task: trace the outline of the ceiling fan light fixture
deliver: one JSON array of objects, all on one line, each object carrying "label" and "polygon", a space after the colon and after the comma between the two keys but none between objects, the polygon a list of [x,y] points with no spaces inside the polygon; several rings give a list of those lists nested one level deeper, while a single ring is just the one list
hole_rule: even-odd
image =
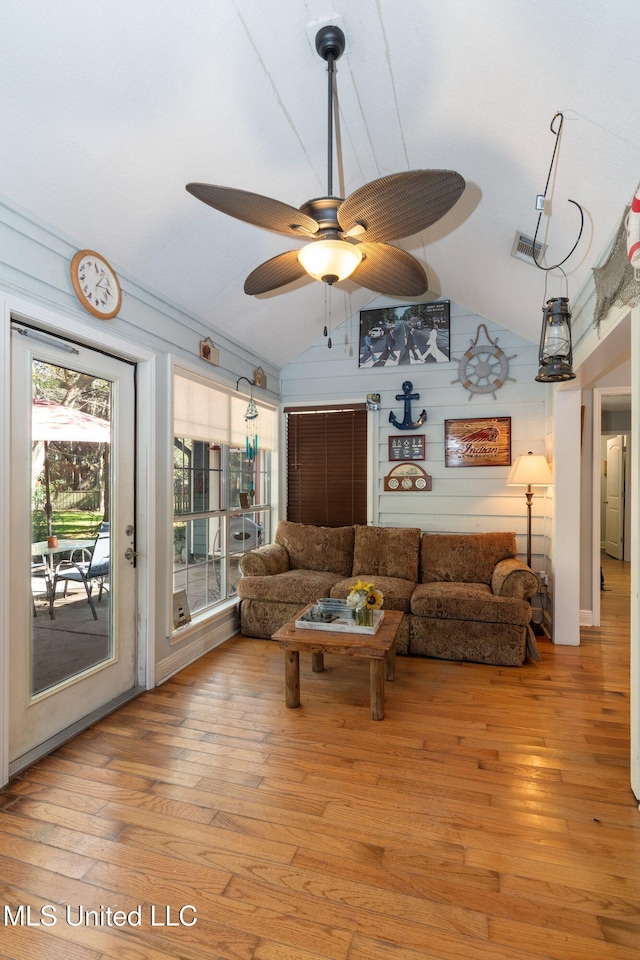
[{"label": "ceiling fan light fixture", "polygon": [[298,250],[298,260],[306,272],[315,279],[330,284],[341,281],[349,277],[362,261],[362,253],[358,246],[343,240],[333,239],[315,240]]},{"label": "ceiling fan light fixture", "polygon": [[298,208],[266,196],[214,184],[191,182],[186,185],[187,191],[201,201],[231,217],[300,240],[311,240],[301,251],[288,250],[260,264],[246,278],[243,289],[247,295],[258,296],[309,278],[331,285],[351,277],[355,283],[377,293],[396,297],[419,296],[426,292],[428,284],[426,273],[417,258],[388,242],[414,235],[430,227],[447,214],[465,190],[465,179],[453,170],[421,169],[385,175],[357,189],[344,199],[333,194],[333,153],[336,139],[333,120],[335,89],[335,63],[344,53],[346,40],[342,29],[335,24],[324,24],[316,34],[316,51],[327,64],[327,195],[309,200]]}]

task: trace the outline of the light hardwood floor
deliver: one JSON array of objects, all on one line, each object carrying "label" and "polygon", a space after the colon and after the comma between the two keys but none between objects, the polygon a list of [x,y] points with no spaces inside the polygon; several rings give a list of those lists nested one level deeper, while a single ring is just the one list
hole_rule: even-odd
[{"label": "light hardwood floor", "polygon": [[[369,718],[368,665],[325,657],[326,672],[316,675],[301,657],[301,709],[284,707],[284,656],[272,642],[234,638],[156,690],[147,693],[22,774],[0,794],[0,880],[5,926],[0,926],[0,956],[20,960],[177,960],[637,960],[640,953],[640,814],[629,785],[629,625],[628,564],[606,562],[602,628],[584,630],[579,649],[541,642],[542,661],[514,669],[398,657],[396,683],[387,685],[385,720],[376,723]],[[117,926],[116,909],[130,913],[125,926]]]}]

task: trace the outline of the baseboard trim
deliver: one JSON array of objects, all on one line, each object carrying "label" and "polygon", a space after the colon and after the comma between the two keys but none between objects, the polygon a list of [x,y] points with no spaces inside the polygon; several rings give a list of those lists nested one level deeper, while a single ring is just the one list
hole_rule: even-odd
[{"label": "baseboard trim", "polygon": [[145,692],[145,688],[137,685],[69,726],[10,763],[9,768],[9,778],[14,777],[76,736],[94,724]]},{"label": "baseboard trim", "polygon": [[580,610],[579,615],[579,622],[580,626],[588,627],[593,625],[593,610]]},{"label": "baseboard trim", "polygon": [[181,649],[177,649],[170,655],[157,664],[155,674],[155,686],[160,685],[201,657],[237,634],[236,616],[237,606],[235,606],[214,622],[202,625],[201,634],[192,640]]}]

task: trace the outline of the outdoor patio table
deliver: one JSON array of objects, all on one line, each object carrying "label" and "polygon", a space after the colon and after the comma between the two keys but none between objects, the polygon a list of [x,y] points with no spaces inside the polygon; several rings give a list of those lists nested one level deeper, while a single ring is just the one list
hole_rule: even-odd
[{"label": "outdoor patio table", "polygon": [[53,617],[53,592],[54,556],[58,554],[66,554],[70,557],[75,550],[83,550],[93,547],[95,539],[88,540],[84,539],[59,539],[56,547],[49,547],[47,540],[31,543],[31,557],[41,557],[44,563],[50,616]]}]

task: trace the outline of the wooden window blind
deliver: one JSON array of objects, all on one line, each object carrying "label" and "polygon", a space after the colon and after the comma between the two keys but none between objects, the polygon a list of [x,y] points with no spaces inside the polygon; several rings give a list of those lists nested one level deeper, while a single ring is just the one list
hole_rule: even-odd
[{"label": "wooden window blind", "polygon": [[367,523],[367,406],[357,404],[346,408],[286,408],[287,436],[287,520],[332,527]]}]

